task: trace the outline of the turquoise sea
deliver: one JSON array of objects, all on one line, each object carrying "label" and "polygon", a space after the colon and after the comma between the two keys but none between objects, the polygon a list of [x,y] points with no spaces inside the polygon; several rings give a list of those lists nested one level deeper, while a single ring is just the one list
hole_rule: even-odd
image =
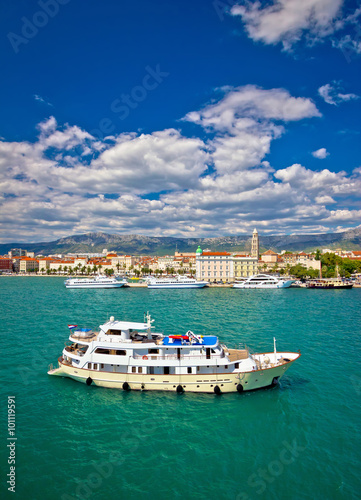
[{"label": "turquoise sea", "polygon": [[[361,428],[361,354],[361,289],[343,290],[244,290],[222,289],[180,290],[117,289],[111,290],[66,290],[60,277],[1,277],[0,281],[1,325],[1,402],[2,408],[1,497],[37,500],[98,499],[206,499],[237,500],[260,499],[361,499]],[[112,315],[119,319],[142,321],[144,311],[149,311],[155,319],[156,329],[168,333],[182,333],[190,329],[199,334],[216,334],[227,344],[245,343],[256,351],[272,350],[275,335],[278,350],[302,351],[302,357],[288,371],[278,387],[244,394],[204,395],[121,391],[87,386],[71,380],[47,376],[48,363],[55,363],[69,335],[67,324],[96,327]],[[16,494],[7,491],[9,444],[7,422],[8,396],[15,396],[16,412]]]}]

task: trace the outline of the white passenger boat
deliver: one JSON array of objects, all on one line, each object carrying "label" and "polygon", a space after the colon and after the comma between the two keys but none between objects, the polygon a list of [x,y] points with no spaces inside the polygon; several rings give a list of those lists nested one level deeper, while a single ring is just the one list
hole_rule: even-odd
[{"label": "white passenger boat", "polygon": [[271,289],[278,288],[286,288],[290,287],[294,280],[286,280],[275,276],[264,274],[258,274],[253,276],[252,276],[245,280],[241,282],[235,282],[232,288],[267,288],[265,289],[273,288]]},{"label": "white passenger boat", "polygon": [[175,288],[202,288],[207,286],[210,284],[206,281],[197,281],[196,279],[183,276],[176,276],[178,277],[166,278],[151,278],[147,279],[147,287],[152,289]]},{"label": "white passenger boat", "polygon": [[98,275],[98,276],[87,278],[71,278],[67,279],[64,283],[67,289],[68,288],[119,288],[127,284],[127,280],[120,280],[115,278],[103,276]]},{"label": "white passenger boat", "polygon": [[216,335],[197,335],[190,331],[183,335],[164,335],[160,333],[152,333],[152,321],[148,313],[144,323],[117,321],[112,317],[95,332],[89,329],[77,329],[76,325],[68,325],[71,331],[69,338],[70,344],[65,347],[58,361],[58,368],[49,367],[49,375],[67,377],[91,385],[128,390],[157,390],[179,392],[224,393],[249,391],[275,385],[294,361],[300,357],[300,352],[277,352],[275,338],[273,352],[251,354],[248,348],[240,349],[230,349],[220,343]]}]

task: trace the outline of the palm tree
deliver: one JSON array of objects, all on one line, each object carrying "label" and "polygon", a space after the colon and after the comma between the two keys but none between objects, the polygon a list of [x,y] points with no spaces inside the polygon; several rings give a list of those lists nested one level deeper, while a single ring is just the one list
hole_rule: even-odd
[{"label": "palm tree", "polygon": [[68,266],[64,266],[64,273],[67,274],[68,270]]},{"label": "palm tree", "polygon": [[62,265],[60,265],[58,269],[59,275],[62,271]]}]

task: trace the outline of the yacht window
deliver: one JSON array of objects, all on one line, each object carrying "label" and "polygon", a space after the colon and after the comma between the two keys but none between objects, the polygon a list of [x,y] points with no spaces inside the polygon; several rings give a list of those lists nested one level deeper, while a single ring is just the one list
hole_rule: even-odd
[{"label": "yacht window", "polygon": [[138,367],[138,373],[142,373],[142,367]]},{"label": "yacht window", "polygon": [[167,374],[168,376],[170,369],[170,368],[165,366],[164,369],[164,374]]},{"label": "yacht window", "polygon": [[102,369],[104,369],[104,364],[101,364],[100,367]]},{"label": "yacht window", "polygon": [[124,356],[126,355],[126,351],[124,350],[116,350],[115,353],[116,355],[120,355]]},{"label": "yacht window", "polygon": [[105,333],[108,335],[121,335],[121,331],[119,330],[114,330],[110,329]]},{"label": "yacht window", "polygon": [[133,366],[132,369],[132,373],[136,373],[136,367]]},{"label": "yacht window", "polygon": [[98,347],[95,351],[95,353],[100,354],[110,354],[110,353],[109,349],[99,348]]},{"label": "yacht window", "polygon": [[94,368],[93,366],[94,370],[97,370],[98,365],[96,364],[94,364]]},{"label": "yacht window", "polygon": [[192,373],[192,367],[188,367],[187,370],[188,374]]},{"label": "yacht window", "polygon": [[159,349],[149,349],[148,352],[150,354],[159,354]]},{"label": "yacht window", "polygon": [[239,367],[239,363],[235,363],[235,368],[238,369]]}]

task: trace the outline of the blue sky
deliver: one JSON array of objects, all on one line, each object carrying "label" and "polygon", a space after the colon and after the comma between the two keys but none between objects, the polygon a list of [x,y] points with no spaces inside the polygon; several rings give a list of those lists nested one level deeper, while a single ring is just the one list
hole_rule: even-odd
[{"label": "blue sky", "polygon": [[254,227],[262,234],[314,233],[343,230],[360,224],[361,161],[360,157],[361,75],[361,2],[337,0],[273,0],[267,2],[197,1],[116,1],[42,0],[2,2],[0,26],[0,61],[2,69],[0,104],[1,242],[47,241],[65,236],[93,231],[123,234],[200,237],[251,234]]}]

